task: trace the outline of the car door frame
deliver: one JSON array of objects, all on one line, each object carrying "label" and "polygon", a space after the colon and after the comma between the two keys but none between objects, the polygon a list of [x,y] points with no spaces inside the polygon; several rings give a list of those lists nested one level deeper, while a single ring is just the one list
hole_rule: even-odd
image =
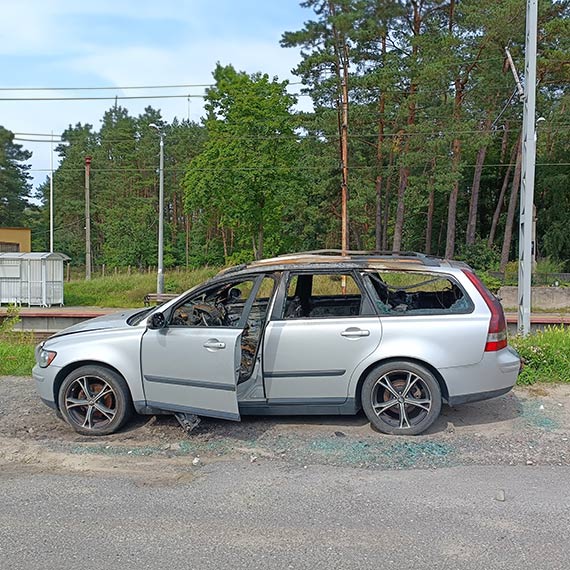
[{"label": "car door frame", "polygon": [[[233,354],[233,386],[230,382],[222,384],[212,379],[198,380],[182,379],[158,380],[159,383],[176,385],[180,388],[189,390],[205,388],[213,391],[218,390],[226,393],[230,391],[234,393],[236,414],[233,410],[229,412],[223,410],[189,406],[166,401],[149,400],[146,389],[149,383],[157,383],[157,378],[151,374],[147,375],[154,379],[148,381],[143,362],[144,338],[151,329],[147,329],[141,339],[141,374],[147,405],[156,409],[194,413],[209,417],[215,417],[239,421],[240,417],[237,390],[241,360],[241,338],[250,312],[258,292],[266,275],[266,271],[252,274],[238,275],[232,275],[218,281],[206,283],[201,287],[194,289],[177,302],[171,305],[165,313],[167,324],[164,328],[155,330],[157,334],[168,334],[169,322],[175,310],[193,297],[204,293],[212,288],[233,282],[251,280],[253,284],[236,327],[223,326],[201,327],[187,327],[174,325],[174,329],[206,331],[212,331],[212,335],[204,335],[215,337],[215,331],[230,330],[236,333],[233,347],[228,347]],[[273,294],[276,295],[276,287]]]},{"label": "car door frame", "polygon": [[[332,267],[328,265],[319,267],[311,267],[288,268],[284,270],[281,276],[273,308],[266,324],[286,320],[283,315],[287,296],[287,291],[291,275],[308,274],[314,275],[323,274],[327,275],[336,274],[350,276],[355,282],[361,293],[363,306],[367,308],[362,314],[338,318],[356,319],[361,318],[374,319],[374,324],[380,332],[380,337],[375,348],[365,359],[369,359],[374,353],[382,339],[382,329],[381,322],[368,285],[360,274],[360,267]],[[296,406],[301,407],[309,402],[307,413],[312,413],[310,409],[330,405],[335,414],[340,410],[339,406],[349,401],[352,397],[350,388],[352,383],[352,375],[348,379],[346,385],[347,389],[342,398],[328,398],[324,396],[318,399],[314,398],[288,398],[282,401],[278,399],[271,401],[267,383],[271,373],[266,371],[266,362],[262,360],[263,368],[264,391],[268,408],[285,408],[288,404],[292,404],[291,410]],[[325,321],[327,318],[315,317],[315,321]],[[265,337],[262,344],[265,350]],[[265,359],[265,353],[261,358]]]}]

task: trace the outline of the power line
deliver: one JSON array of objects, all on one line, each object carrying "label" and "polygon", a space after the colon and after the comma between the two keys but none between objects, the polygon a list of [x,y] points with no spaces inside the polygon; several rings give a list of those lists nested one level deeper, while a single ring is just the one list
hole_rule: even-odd
[{"label": "power line", "polygon": [[[130,96],[126,95],[106,96],[69,97],[0,97],[0,101],[11,102],[22,101],[20,102],[43,101],[83,101],[106,100],[126,100],[149,99],[199,98],[204,99],[207,94],[168,94],[166,95],[136,95]],[[310,97],[310,94],[298,93],[290,93],[288,94],[298,97]]]},{"label": "power line", "polygon": [[151,95],[129,96],[124,96],[120,95],[108,97],[107,96],[71,97],[0,97],[0,101],[75,101],[108,100],[113,100],[154,99],[186,98],[203,98],[207,95],[189,94],[170,94],[166,95]]},{"label": "power line", "polygon": [[62,136],[57,134],[51,133],[31,133],[15,132],[13,133],[16,137],[21,135],[26,136],[33,136],[52,137],[60,137]]},{"label": "power line", "polygon": [[[310,171],[327,169],[340,170],[340,164],[335,165],[317,166],[282,165],[276,166],[268,166],[236,167],[231,169],[232,172],[270,171],[275,170],[306,170]],[[91,173],[104,172],[124,172],[143,173],[152,172],[156,173],[158,169],[156,167],[138,168],[98,168],[91,166]],[[399,169],[400,165],[395,164],[391,165],[353,165],[351,168],[360,170]],[[558,163],[536,163],[536,166],[547,167],[570,166],[570,162],[562,162]],[[502,167],[515,166],[515,163],[496,163],[494,164],[484,164],[482,168],[497,168]],[[180,168],[165,168],[164,172],[186,172],[188,169]],[[210,167],[206,168],[192,169],[198,172],[209,172],[217,169],[217,167]],[[64,172],[84,172],[84,168],[65,168]],[[51,169],[30,169],[26,172],[51,172]],[[474,164],[461,164],[462,168],[474,168],[479,165]],[[442,159],[449,159],[445,156],[441,156]]]},{"label": "power line", "polygon": [[[0,91],[85,91],[108,90],[131,90],[154,89],[167,89],[190,88],[203,88],[214,87],[215,84],[210,83],[208,84],[181,84],[159,85],[129,86],[93,86],[71,87],[0,87]],[[288,85],[299,85],[303,83],[299,81],[300,82],[289,82]]]},{"label": "power line", "polygon": [[[105,100],[126,100],[149,99],[192,98],[205,98],[207,94],[149,94],[147,95],[131,95],[97,96],[65,97],[0,97],[0,101],[12,102],[19,101],[25,102],[34,101],[82,101]],[[353,92],[377,90],[380,93],[402,95],[411,93],[410,89],[383,89],[379,86],[353,86],[349,89]],[[421,89],[414,90],[414,94],[420,96],[428,93],[446,95],[452,94],[452,90],[434,89]],[[296,92],[287,94],[297,97],[313,97],[315,93]],[[288,85],[298,85],[302,83],[291,83]],[[121,88],[109,88],[118,90]]]},{"label": "power line", "polygon": [[106,86],[62,87],[0,87],[0,91],[87,91],[110,90],[131,90],[154,89],[166,89],[189,88],[201,88],[214,86],[212,84],[173,84],[169,85],[157,85],[135,86]]}]

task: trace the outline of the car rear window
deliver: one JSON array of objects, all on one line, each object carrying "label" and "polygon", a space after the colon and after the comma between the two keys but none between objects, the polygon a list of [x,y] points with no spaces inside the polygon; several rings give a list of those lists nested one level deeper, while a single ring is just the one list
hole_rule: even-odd
[{"label": "car rear window", "polygon": [[369,281],[377,296],[376,305],[379,313],[383,315],[395,315],[399,316],[410,315],[455,314],[470,313],[473,309],[473,304],[464,291],[453,278],[442,274],[404,271],[367,271],[362,274]]}]

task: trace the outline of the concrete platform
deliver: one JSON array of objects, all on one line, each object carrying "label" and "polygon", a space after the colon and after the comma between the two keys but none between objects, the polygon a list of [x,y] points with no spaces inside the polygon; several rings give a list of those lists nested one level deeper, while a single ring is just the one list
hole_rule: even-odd
[{"label": "concrete platform", "polygon": [[[125,310],[120,308],[80,307],[52,307],[48,308],[34,307],[30,308],[26,307],[21,307],[19,311],[20,320],[14,328],[15,331],[32,332],[37,333],[37,337],[46,337],[60,330],[89,319]],[[7,317],[8,311],[6,307],[0,307],[0,321]]]}]

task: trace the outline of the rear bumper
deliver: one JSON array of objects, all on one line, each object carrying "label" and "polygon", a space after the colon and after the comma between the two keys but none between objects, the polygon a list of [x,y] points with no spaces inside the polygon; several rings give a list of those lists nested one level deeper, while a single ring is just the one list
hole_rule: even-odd
[{"label": "rear bumper", "polygon": [[471,394],[467,394],[448,398],[448,404],[451,406],[460,405],[462,404],[490,399],[503,395],[509,392],[513,388],[512,387],[503,388],[496,390],[485,392],[475,393]]},{"label": "rear bumper", "polygon": [[440,370],[444,378],[448,391],[448,404],[454,405],[494,398],[510,391],[515,384],[521,367],[521,360],[518,354],[512,347],[508,346],[500,351],[485,353],[481,361],[475,365],[450,368]]}]

